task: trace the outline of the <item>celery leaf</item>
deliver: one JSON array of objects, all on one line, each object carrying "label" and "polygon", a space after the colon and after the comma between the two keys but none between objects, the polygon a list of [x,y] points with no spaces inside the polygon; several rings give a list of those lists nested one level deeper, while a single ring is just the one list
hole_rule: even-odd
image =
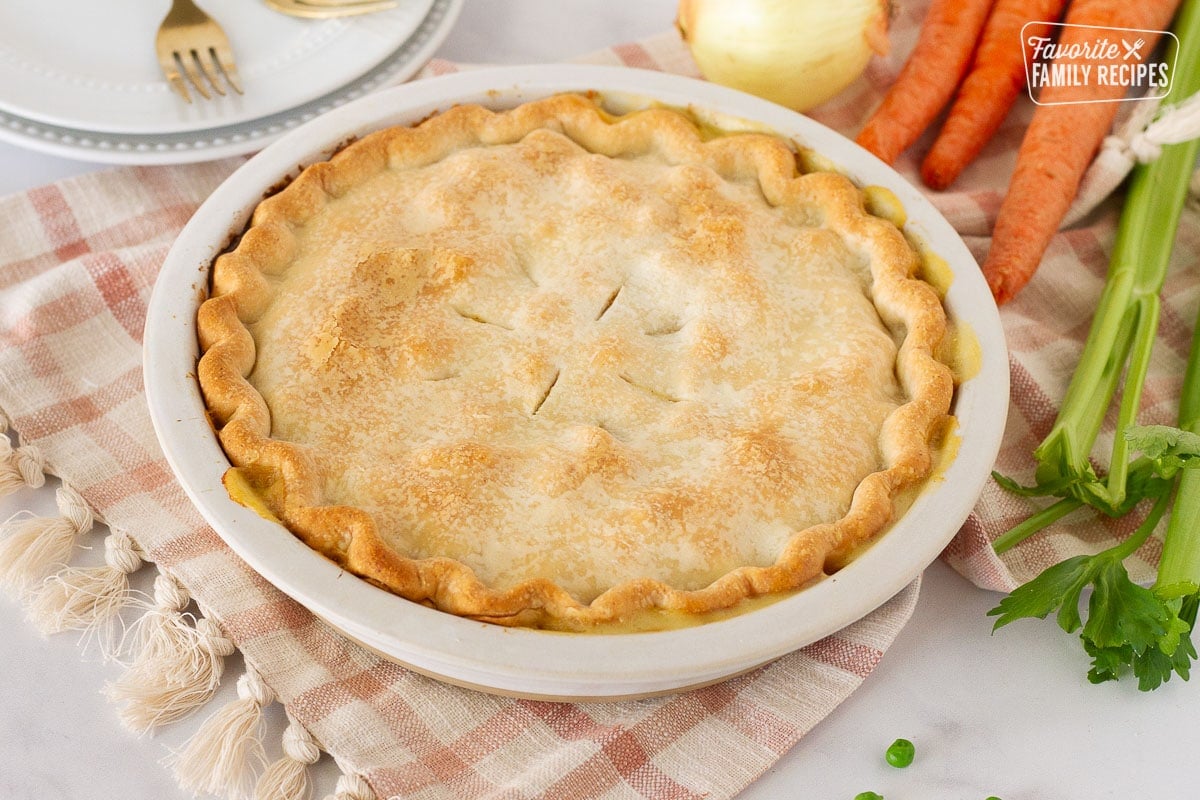
[{"label": "celery leaf", "polygon": [[[1022,618],[1044,618],[1057,610],[1057,623],[1066,632],[1078,631],[1085,650],[1093,659],[1088,679],[1095,683],[1112,680],[1131,670],[1137,678],[1141,690],[1155,689],[1175,673],[1186,680],[1196,652],[1189,636],[1190,624],[1179,616],[1173,604],[1153,591],[1131,581],[1121,559],[1125,551],[1119,546],[1091,556],[1083,555],[1070,558],[1052,566],[1002,599],[987,615],[997,617],[993,630]],[[1081,615],[1081,596],[1089,585],[1092,590],[1087,605],[1086,622]]]},{"label": "celery leaf", "polygon": [[[1135,653],[1142,653],[1151,648],[1157,648],[1163,638],[1171,635],[1170,622],[1174,615],[1154,592],[1131,581],[1122,561],[1109,558],[1097,558],[1098,563],[1093,572],[1093,590],[1088,606],[1088,618],[1080,636],[1098,647],[1130,645]],[[1178,643],[1178,632],[1174,631],[1174,644]]]},{"label": "celery leaf", "polygon": [[1132,447],[1141,452],[1154,463],[1156,473],[1165,478],[1173,477],[1180,469],[1200,466],[1200,435],[1186,430],[1163,425],[1149,425],[1147,426],[1131,426],[1125,430],[1125,437]]},{"label": "celery leaf", "polygon": [[999,605],[988,612],[988,616],[998,616],[992,630],[996,630],[1018,619],[1025,618],[1043,619],[1056,609],[1060,610],[1058,618],[1060,626],[1068,633],[1077,630],[1081,624],[1078,607],[1081,592],[1093,579],[1093,557],[1077,556],[1052,565],[1032,580],[1018,587],[1000,601]]}]

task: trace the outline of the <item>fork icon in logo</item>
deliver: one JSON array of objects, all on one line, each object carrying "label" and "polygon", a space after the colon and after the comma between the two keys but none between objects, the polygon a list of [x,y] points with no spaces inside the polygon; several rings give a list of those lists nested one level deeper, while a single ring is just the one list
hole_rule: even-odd
[{"label": "fork icon in logo", "polygon": [[1139,38],[1132,42],[1132,43],[1122,38],[1121,42],[1125,50],[1123,57],[1124,60],[1140,60],[1139,54],[1145,43],[1144,38]]}]

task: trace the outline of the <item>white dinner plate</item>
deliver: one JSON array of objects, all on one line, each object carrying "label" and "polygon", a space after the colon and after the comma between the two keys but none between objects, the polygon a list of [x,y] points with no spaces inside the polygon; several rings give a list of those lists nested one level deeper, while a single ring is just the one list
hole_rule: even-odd
[{"label": "white dinner plate", "polygon": [[[578,700],[637,697],[702,685],[756,667],[834,632],[873,611],[913,580],[943,549],[966,518],[989,475],[1000,444],[1008,401],[1008,361],[997,308],[974,260],[957,234],[922,195],[891,169],[847,139],[805,117],[739,92],[679,76],[615,67],[556,65],[489,69],[415,82],[366,97],[298,128],[251,159],[215,191],[186,226],[167,257],[151,300],[145,334],[145,379],[151,414],[167,459],[193,502],[230,546],[269,581],[356,640],[398,662],[452,683],[521,696]],[[907,212],[906,230],[947,261],[954,275],[945,303],[951,318],[973,331],[982,352],[979,371],[959,387],[953,404],[961,439],[954,462],[919,495],[907,514],[843,570],[777,602],[718,622],[671,631],[621,634],[570,634],[501,627],[461,618],[401,599],[344,572],[283,529],[230,500],[220,481],[229,464],[209,424],[195,376],[197,348],[194,318],[212,260],[241,229],[266,189],[295,174],[297,166],[323,160],[343,142],[388,125],[414,122],[453,104],[475,102],[500,108],[565,90],[593,91],[621,110],[656,102],[765,126],[821,154],[861,186],[883,186],[895,193]]]},{"label": "white dinner plate", "polygon": [[416,30],[429,11],[433,0],[402,0],[396,8],[373,15],[319,21],[299,19],[272,10],[260,0],[200,0],[200,5],[222,25],[232,45],[245,94],[188,104],[164,81],[152,43],[170,1],[105,3],[92,0],[41,0],[0,4],[0,109],[46,124],[105,132],[140,134],[185,132],[246,122],[298,106],[354,80],[385,59]]},{"label": "white dinner plate", "polygon": [[[320,21],[295,19],[269,10],[258,0],[210,0],[204,5],[222,22],[236,52],[246,94],[186,103],[169,89],[154,59],[153,36],[164,9],[135,3],[104,4],[79,0],[48,0],[44,3],[0,3],[0,139],[55,155],[109,163],[164,164],[207,160],[253,152],[299,125],[353,99],[411,77],[427,62],[455,22],[464,0],[407,0],[397,9],[366,16]],[[137,35],[120,34],[121,45],[111,52],[81,24],[62,25],[69,46],[52,44],[54,18],[73,15],[106,31],[101,21],[109,15],[137,24]]]}]

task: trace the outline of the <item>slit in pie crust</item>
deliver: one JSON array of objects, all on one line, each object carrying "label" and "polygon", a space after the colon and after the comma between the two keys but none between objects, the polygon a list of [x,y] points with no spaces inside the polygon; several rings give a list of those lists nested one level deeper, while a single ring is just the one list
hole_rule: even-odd
[{"label": "slit in pie crust", "polygon": [[803,586],[844,561],[893,522],[898,498],[930,476],[932,445],[947,419],[953,387],[950,371],[936,358],[947,324],[938,294],[917,276],[919,257],[896,226],[865,211],[861,190],[833,172],[801,172],[787,142],[762,133],[715,134],[674,109],[656,108],[615,116],[590,97],[562,94],[497,113],[478,106],[456,106],[417,125],[376,131],[312,167],[258,206],[238,245],[214,261],[210,298],[199,308],[199,379],[214,426],[233,466],[225,480],[235,498],[258,509],[344,568],[404,597],[459,615],[506,624],[584,629],[654,609],[700,615]]}]

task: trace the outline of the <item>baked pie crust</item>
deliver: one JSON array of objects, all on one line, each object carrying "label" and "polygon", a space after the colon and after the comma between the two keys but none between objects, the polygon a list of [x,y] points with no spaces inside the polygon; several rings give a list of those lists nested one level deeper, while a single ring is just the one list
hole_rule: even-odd
[{"label": "baked pie crust", "polygon": [[757,133],[719,135],[675,110],[656,108],[614,117],[589,96],[559,95],[497,113],[478,106],[458,106],[416,125],[374,132],[308,169],[258,206],[240,241],[213,264],[211,297],[199,308],[199,380],[219,438],[233,466],[224,481],[236,499],[277,520],[326,557],[381,587],[451,613],[506,624],[584,629],[653,608],[695,616],[801,586],[837,566],[894,520],[897,498],[930,476],[933,443],[947,418],[953,388],[950,371],[936,357],[947,327],[939,296],[918,274],[919,256],[894,225],[865,211],[863,193],[838,173],[798,171],[796,154],[779,138]]}]

